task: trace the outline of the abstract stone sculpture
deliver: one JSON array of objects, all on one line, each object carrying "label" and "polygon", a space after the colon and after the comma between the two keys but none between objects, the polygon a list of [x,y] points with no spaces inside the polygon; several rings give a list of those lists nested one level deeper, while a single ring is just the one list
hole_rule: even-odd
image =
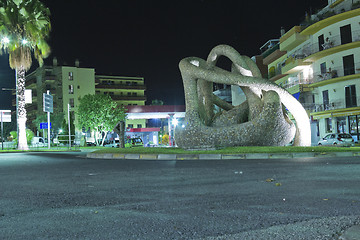
[{"label": "abstract stone sculpture", "polygon": [[[235,146],[283,146],[287,144],[295,137],[294,146],[310,146],[310,125],[308,115],[300,103],[284,89],[274,83],[262,78],[259,70],[254,62],[248,57],[242,56],[232,47],[225,45],[220,45],[212,49],[206,61],[200,58],[192,57],[186,58],[180,61],[179,66],[182,75],[185,95],[186,113],[184,127],[177,127],[175,131],[175,139],[178,146],[185,149],[204,149]],[[233,106],[213,94],[213,83],[240,86],[248,100],[237,106]],[[216,66],[216,62],[221,55],[230,59],[232,63],[231,73]],[[296,127],[287,116],[284,106],[289,110],[295,119]],[[215,113],[214,108],[215,104],[223,111]]]}]

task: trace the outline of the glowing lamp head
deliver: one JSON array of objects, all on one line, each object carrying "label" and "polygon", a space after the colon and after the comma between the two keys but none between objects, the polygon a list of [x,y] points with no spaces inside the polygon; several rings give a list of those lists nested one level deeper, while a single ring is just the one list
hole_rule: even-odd
[{"label": "glowing lamp head", "polygon": [[28,42],[28,40],[24,39],[22,41],[23,46],[24,44],[25,46]]},{"label": "glowing lamp head", "polygon": [[176,125],[177,127],[178,121],[175,117],[172,121],[172,123],[175,127]]},{"label": "glowing lamp head", "polygon": [[6,44],[10,42],[9,38],[8,37],[4,37],[2,40],[2,42]]}]

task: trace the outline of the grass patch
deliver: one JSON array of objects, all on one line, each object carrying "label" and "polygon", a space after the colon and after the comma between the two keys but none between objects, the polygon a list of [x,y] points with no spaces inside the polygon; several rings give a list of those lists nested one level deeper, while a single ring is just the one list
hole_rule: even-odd
[{"label": "grass patch", "polygon": [[323,146],[303,147],[285,146],[281,147],[257,146],[253,146],[249,147],[248,146],[244,147],[233,147],[216,150],[187,151],[180,148],[147,148],[143,147],[131,148],[123,148],[125,149],[117,148],[104,148],[93,152],[96,153],[125,153],[148,154],[232,154],[255,153],[281,153],[304,152],[339,152],[356,151],[360,151],[360,147],[327,147]]}]

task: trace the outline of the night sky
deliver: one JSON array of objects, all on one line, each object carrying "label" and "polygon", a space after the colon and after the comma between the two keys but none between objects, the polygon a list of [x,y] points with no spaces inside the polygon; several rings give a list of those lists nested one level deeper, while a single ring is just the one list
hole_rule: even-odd
[{"label": "night sky", "polygon": [[[178,65],[179,61],[185,57],[194,56],[205,59],[212,48],[220,44],[227,44],[232,46],[242,55],[252,56],[260,54],[259,48],[269,40],[279,38],[281,26],[287,31],[304,20],[305,12],[313,12],[327,5],[327,0],[274,0],[270,1],[242,0],[93,0],[42,0],[51,12],[52,31],[48,41],[53,53],[44,62],[52,65],[52,58],[56,56],[60,64],[74,66],[75,59],[80,59],[80,67],[94,68],[97,74],[144,77],[147,88],[146,94],[148,98],[147,105],[154,99],[163,100],[167,105],[184,104],[184,97],[182,81]],[[8,55],[1,55],[0,60],[0,87],[15,88],[15,80],[14,71],[10,69],[8,62]],[[9,91],[0,91],[0,109],[10,109],[12,96]],[[33,69],[39,66],[34,59]]]}]

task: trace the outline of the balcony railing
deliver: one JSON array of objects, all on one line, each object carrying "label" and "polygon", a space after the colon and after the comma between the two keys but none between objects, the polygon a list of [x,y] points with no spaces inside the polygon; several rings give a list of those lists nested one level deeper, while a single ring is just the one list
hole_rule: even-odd
[{"label": "balcony railing", "polygon": [[128,96],[114,95],[110,95],[113,100],[118,101],[146,101],[147,97],[145,96]]},{"label": "balcony railing", "polygon": [[360,62],[357,63],[356,64],[355,62],[355,67],[350,67],[351,68],[335,67],[329,68],[327,73],[315,72],[314,71],[313,76],[304,78],[294,77],[293,76],[292,81],[287,82],[283,85],[282,86],[287,89],[300,84],[308,84],[317,83],[323,81],[354,74],[359,74],[360,72],[360,68],[357,68],[356,66],[360,66]]},{"label": "balcony railing", "polygon": [[[325,40],[324,44],[319,45],[318,41],[314,43],[310,41],[306,44],[300,49],[292,54],[292,56],[296,59],[302,59],[307,57],[311,55],[324,50],[329,49],[342,45],[341,40],[341,36],[339,35],[336,35],[329,37]],[[356,42],[360,41],[360,31],[358,30],[356,31],[352,31],[352,42]]]},{"label": "balcony railing", "polygon": [[33,85],[36,85],[36,78],[33,78],[29,80],[26,79],[25,84],[26,87],[29,87]]},{"label": "balcony railing", "polygon": [[117,84],[100,84],[95,86],[96,89],[120,89],[118,90],[125,89],[129,89],[142,90],[146,90],[146,86],[144,85],[133,85]]},{"label": "balcony railing", "polygon": [[307,110],[311,111],[312,112],[319,112],[331,110],[342,109],[346,108],[355,107],[359,106],[360,101],[360,97],[357,97],[356,99],[356,103],[352,105],[346,105],[346,101],[344,97],[344,99],[338,99],[330,100],[329,103],[324,103],[320,104],[314,103],[302,103],[303,107]]}]

